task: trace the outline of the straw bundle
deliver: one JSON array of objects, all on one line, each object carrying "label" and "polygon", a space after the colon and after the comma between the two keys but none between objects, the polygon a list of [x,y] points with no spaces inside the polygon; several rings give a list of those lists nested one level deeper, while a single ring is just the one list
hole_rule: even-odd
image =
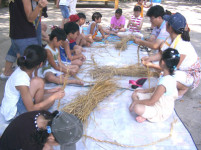
[{"label": "straw bundle", "polygon": [[115,44],[115,48],[120,50],[123,51],[127,48],[127,42],[131,39],[128,37],[124,37],[126,38],[122,38],[121,41],[120,41]]},{"label": "straw bundle", "polygon": [[123,76],[140,77],[158,77],[158,73],[157,72],[147,71],[147,68],[138,64],[134,64],[136,65],[132,65],[124,67],[117,68],[113,66],[106,66],[100,67],[96,66],[95,69],[89,71],[91,76],[94,78],[98,78],[104,76],[108,78],[110,78],[116,75]]},{"label": "straw bundle", "polygon": [[130,35],[128,36],[127,36],[121,39],[121,41],[120,41],[115,44],[115,48],[121,50],[119,51],[124,51],[127,47],[127,42],[133,39],[133,37],[134,36]]},{"label": "straw bundle", "polygon": [[98,103],[102,101],[108,96],[115,92],[117,89],[117,85],[114,79],[112,80],[110,80],[98,81],[86,94],[80,95],[72,101],[73,102],[69,104],[63,108],[63,111],[70,113],[76,116],[83,122],[85,122],[90,114],[93,110],[98,104]]}]

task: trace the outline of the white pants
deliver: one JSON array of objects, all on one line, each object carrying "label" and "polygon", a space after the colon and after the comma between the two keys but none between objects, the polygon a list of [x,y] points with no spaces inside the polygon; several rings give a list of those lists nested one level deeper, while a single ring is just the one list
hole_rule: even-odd
[{"label": "white pants", "polygon": [[118,32],[118,36],[121,37],[125,37],[129,35],[134,35],[140,38],[144,37],[142,36],[144,35],[139,32],[133,32],[127,31],[125,32]]}]

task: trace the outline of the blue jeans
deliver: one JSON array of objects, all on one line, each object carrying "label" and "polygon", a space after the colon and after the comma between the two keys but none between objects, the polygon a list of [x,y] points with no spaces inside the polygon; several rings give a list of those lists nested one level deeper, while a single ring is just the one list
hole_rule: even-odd
[{"label": "blue jeans", "polygon": [[[41,27],[41,21],[39,21],[36,31],[36,32],[38,43],[41,47],[42,45],[42,40]],[[35,24],[36,26],[39,18],[38,16],[35,20]]]},{"label": "blue jeans", "polygon": [[63,18],[68,19],[69,17],[69,7],[65,5],[61,5],[59,6],[62,14]]},{"label": "blue jeans", "polygon": [[17,39],[11,39],[11,45],[7,53],[6,60],[7,61],[14,63],[15,62],[17,57],[17,53],[19,53],[21,57],[22,56],[24,55],[24,50],[30,45],[38,45],[38,41],[36,37],[32,37],[34,38]]}]

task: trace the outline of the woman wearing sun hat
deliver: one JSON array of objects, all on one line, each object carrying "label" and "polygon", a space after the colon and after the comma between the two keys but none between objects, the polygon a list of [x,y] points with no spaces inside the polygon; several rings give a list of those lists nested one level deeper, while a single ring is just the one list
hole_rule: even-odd
[{"label": "woman wearing sun hat", "polygon": [[[174,75],[177,81],[177,86],[179,94],[179,97],[182,97],[188,90],[191,85],[194,90],[199,85],[200,77],[200,65],[199,58],[194,48],[190,42],[189,30],[188,30],[185,17],[181,14],[180,13],[176,13],[173,15],[164,15],[163,18],[166,22],[166,28],[167,32],[171,35],[166,40],[161,46],[161,51],[162,51],[170,47],[171,48],[177,49],[181,56],[180,57],[180,61],[177,67],[177,71],[175,71],[175,75]],[[150,63],[150,62],[159,60],[161,56],[161,53],[159,53],[155,55],[150,57],[143,58],[143,62],[145,65],[149,65],[149,67],[157,68],[157,65]]]},{"label": "woman wearing sun hat", "polygon": [[73,115],[69,114],[65,112],[60,112],[56,111],[53,113],[46,111],[31,111],[33,112],[28,112],[21,115],[14,119],[9,125],[4,132],[0,140],[0,149],[3,150],[48,150],[52,149],[52,147],[56,145],[60,145],[61,150],[76,150],[76,142],[82,137],[83,131],[83,126],[81,122],[78,118]]},{"label": "woman wearing sun hat", "polygon": [[[187,26],[185,17],[181,14],[180,13],[176,13],[173,15],[165,15],[163,19],[167,21],[166,28],[167,32],[169,32],[170,36],[170,38],[166,40],[165,44],[163,45],[162,49],[166,49],[168,47],[166,46],[173,48],[177,49],[180,54],[180,61],[175,72],[174,78],[175,77],[177,81],[177,86],[179,94],[180,98],[181,97],[188,91],[189,87],[193,86],[192,87],[192,89],[194,89],[198,87],[200,80],[200,63],[199,58],[194,48],[190,42],[189,32],[188,29],[186,31],[186,26]],[[168,45],[169,42],[169,46]]]}]

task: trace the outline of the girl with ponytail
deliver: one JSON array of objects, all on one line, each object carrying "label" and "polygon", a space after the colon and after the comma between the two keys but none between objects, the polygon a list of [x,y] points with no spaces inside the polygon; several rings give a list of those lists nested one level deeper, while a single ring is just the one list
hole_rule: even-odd
[{"label": "girl with ponytail", "polygon": [[141,89],[135,90],[135,91],[132,95],[132,103],[129,108],[131,112],[135,112],[138,116],[136,117],[136,121],[140,122],[140,123],[146,120],[148,120],[151,122],[158,122],[163,121],[169,118],[169,117],[172,113],[174,109],[174,102],[177,98],[178,97],[178,93],[176,81],[174,77],[173,78],[174,71],[175,71],[180,60],[180,55],[177,50],[171,48],[167,48],[162,54],[162,57],[160,61],[160,67],[162,68],[163,74],[160,78],[158,84],[156,88],[155,87],[150,89]]},{"label": "girl with ponytail", "polygon": [[34,72],[41,67],[46,60],[47,56],[45,49],[40,46],[36,45],[29,45],[25,50],[24,55],[18,58],[17,63],[19,67],[15,70],[6,82],[4,95],[1,106],[1,113],[4,117],[6,121],[10,121],[14,119],[18,115],[28,111],[31,111],[47,109],[51,106],[52,106],[55,100],[57,99],[61,99],[64,95],[64,91],[60,88],[56,88],[48,90],[44,90],[44,80],[38,77],[37,76],[33,77]]}]

